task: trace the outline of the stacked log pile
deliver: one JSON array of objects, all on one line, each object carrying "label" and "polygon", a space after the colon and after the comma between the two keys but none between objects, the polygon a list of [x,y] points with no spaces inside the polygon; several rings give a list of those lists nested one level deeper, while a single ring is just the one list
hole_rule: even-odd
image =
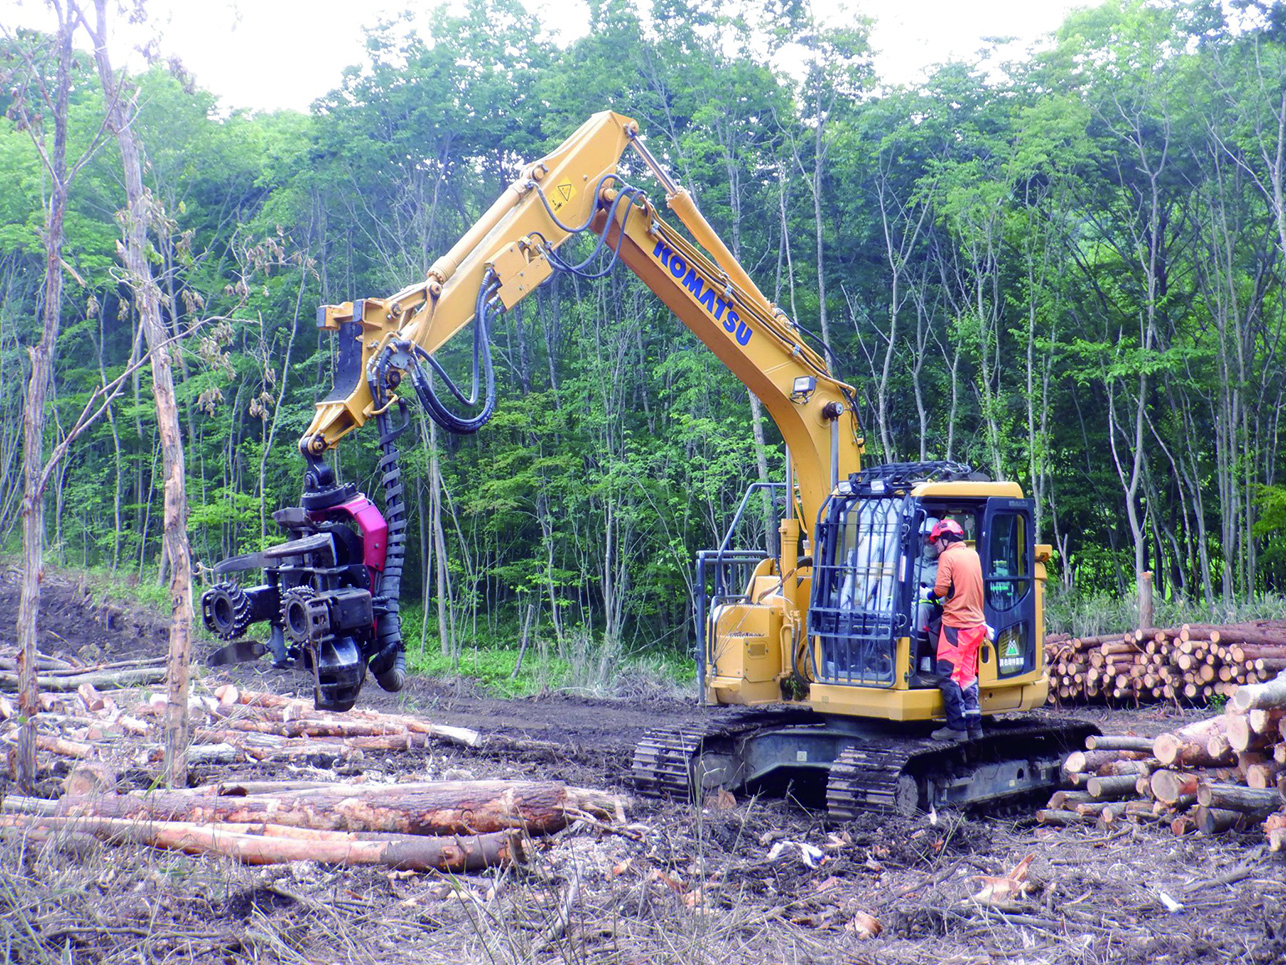
[{"label": "stacked log pile", "polygon": [[1270,680],[1286,667],[1286,621],[1259,621],[1252,623],[1223,625],[1185,624],[1179,627],[1135,630],[1120,634],[1074,638],[1054,634],[1045,641],[1045,658],[1050,687],[1049,704],[1098,702],[1141,703],[1164,701],[1204,706],[1214,696],[1229,696],[1238,686]]},{"label": "stacked log pile", "polygon": [[1092,822],[1107,828],[1124,822],[1163,823],[1176,835],[1198,832],[1212,834],[1261,826],[1272,851],[1286,850],[1286,672],[1267,682],[1238,687],[1231,696],[1225,712],[1153,738],[1124,735],[1089,737],[1085,751],[1071,754],[1064,765],[1065,789],[1056,792],[1038,816],[1043,824],[1064,825]]},{"label": "stacked log pile", "polygon": [[[0,838],[17,835],[38,842],[87,836],[112,843],[131,842],[192,853],[219,853],[249,864],[310,860],[347,864],[376,864],[407,870],[465,871],[523,860],[526,837],[554,833],[576,821],[603,828],[607,822],[624,820],[624,800],[609,793],[546,781],[422,781],[387,783],[328,780],[223,782],[193,789],[116,792],[126,769],[148,768],[160,759],[160,730],[164,695],[137,702],[133,693],[105,694],[83,683],[72,692],[44,693],[38,743],[44,774],[66,773],[60,799],[8,796],[0,800]],[[226,684],[208,696],[193,696],[189,707],[194,729],[190,758],[198,765],[272,761],[322,763],[360,759],[369,751],[407,751],[437,740],[470,747],[483,746],[484,738],[475,731],[433,723],[414,716],[361,710],[338,714],[314,710],[311,701],[247,691]],[[12,742],[17,727],[13,702],[0,693],[0,741]]]}]

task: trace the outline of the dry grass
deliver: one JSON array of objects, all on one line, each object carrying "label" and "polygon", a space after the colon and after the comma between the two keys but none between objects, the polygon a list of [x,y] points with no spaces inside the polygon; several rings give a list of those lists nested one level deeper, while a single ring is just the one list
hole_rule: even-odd
[{"label": "dry grass", "polygon": [[[1286,954],[1286,864],[1252,838],[1178,839],[1156,828],[1040,830],[995,820],[871,819],[835,829],[787,802],[748,800],[727,811],[667,806],[648,807],[639,824],[609,834],[587,823],[529,844],[531,864],[469,876],[427,875],[297,864],[256,869],[133,846],[111,847],[68,831],[41,845],[13,832],[0,841],[0,942],[6,962],[27,963],[356,963],[564,963],[580,965],[700,965],[730,962],[889,963],[1021,961],[1054,965],[1097,963],[1277,962]],[[998,909],[970,902],[980,875],[1000,875],[1031,852],[1034,892]],[[770,860],[773,843],[807,841],[826,855],[821,867],[809,867],[789,848]],[[877,939],[862,939],[850,925],[858,911],[876,916],[885,928]],[[1168,915],[1158,897],[1162,890],[1186,906],[1181,915]]]}]

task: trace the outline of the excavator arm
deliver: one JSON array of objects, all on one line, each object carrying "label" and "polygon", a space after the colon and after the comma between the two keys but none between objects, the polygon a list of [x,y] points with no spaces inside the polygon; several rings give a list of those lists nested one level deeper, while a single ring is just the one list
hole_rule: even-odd
[{"label": "excavator arm", "polygon": [[[556,271],[577,270],[560,258],[559,249],[584,231],[597,234],[604,258],[622,260],[671,310],[763,403],[784,437],[793,461],[804,519],[814,518],[836,479],[858,470],[861,449],[851,387],[834,378],[825,359],[804,340],[800,331],[757,287],[700,213],[688,193],[673,183],[643,144],[635,121],[611,111],[594,115],[552,153],[527,166],[477,223],[428,270],[426,279],[383,299],[367,299],[319,308],[319,324],[341,337],[336,390],[321,402],[300,443],[302,453],[314,460],[390,403],[388,398],[375,399],[380,374],[398,384],[482,312],[513,308]],[[667,205],[689,231],[691,242],[663,220],[652,201],[622,177],[620,159],[631,147],[665,189]]]},{"label": "excavator arm", "polygon": [[[606,274],[619,259],[760,399],[787,442],[790,495],[782,532],[779,583],[785,606],[786,631],[798,656],[807,602],[797,599],[801,581],[784,577],[809,565],[799,558],[801,519],[811,525],[839,480],[860,469],[861,450],[852,388],[834,377],[825,358],[803,339],[803,332],[764,296],[698,210],[690,195],[671,180],[640,139],[636,122],[612,111],[591,117],[556,150],[529,165],[455,245],[432,264],[424,279],[386,298],[369,298],[319,308],[318,324],[338,337],[335,387],[320,403],[299,444],[307,465],[301,507],[280,510],[273,516],[292,539],[267,551],[219,563],[217,573],[263,568],[265,584],[246,590],[232,582],[220,583],[202,597],[206,626],[230,643],[216,660],[235,660],[248,651],[239,639],[252,622],[267,621],[272,628],[267,648],[280,666],[299,662],[314,675],[316,705],[336,709],[352,707],[368,668],[386,690],[400,690],[405,676],[398,602],[406,523],[396,441],[409,423],[406,400],[412,396],[446,429],[463,434],[476,431],[491,417],[497,393],[489,340],[493,317],[523,300],[557,271],[592,280]],[[339,483],[324,457],[344,436],[373,419],[378,426],[383,512],[351,485]],[[472,326],[473,366],[468,391],[454,383],[434,354],[460,330]],[[666,222],[644,190],[628,182],[620,161],[631,148],[664,189],[666,205],[688,231],[690,239]],[[582,233],[594,239],[593,251],[577,265],[562,255],[564,247]]]}]

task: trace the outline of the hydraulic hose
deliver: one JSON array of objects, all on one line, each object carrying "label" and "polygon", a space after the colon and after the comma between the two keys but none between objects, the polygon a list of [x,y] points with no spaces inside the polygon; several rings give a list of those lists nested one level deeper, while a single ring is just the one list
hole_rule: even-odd
[{"label": "hydraulic hose", "polygon": [[[500,283],[492,271],[487,271],[479,290],[475,305],[473,358],[471,393],[466,396],[432,355],[417,347],[410,373],[412,384],[419,400],[434,421],[447,431],[459,434],[471,434],[477,432],[493,415],[496,400],[494,364],[492,358],[488,316],[491,309],[491,302]],[[450,411],[441,400],[420,360],[426,360],[432,368],[445,382],[452,395],[464,405],[475,405],[478,401],[480,381],[479,370],[481,364],[484,396],[482,409],[473,417],[462,417]]]},{"label": "hydraulic hose", "polygon": [[391,692],[401,691],[406,681],[405,650],[401,628],[399,596],[405,549],[407,521],[396,440],[409,424],[409,418],[405,418],[402,426],[392,427],[386,408],[376,418],[382,454],[378,464],[384,496],[383,514],[387,525],[386,556],[376,608],[376,637],[377,651],[370,663],[370,669],[382,689]]}]

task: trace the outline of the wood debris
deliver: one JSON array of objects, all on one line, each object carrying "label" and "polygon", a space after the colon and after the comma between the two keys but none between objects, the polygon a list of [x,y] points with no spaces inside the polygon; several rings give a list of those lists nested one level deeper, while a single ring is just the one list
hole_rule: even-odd
[{"label": "wood debris", "polygon": [[1270,851],[1286,850],[1286,671],[1269,680],[1238,687],[1230,693],[1225,713],[1204,719],[1151,739],[1151,753],[1138,749],[1146,739],[1125,735],[1088,738],[1086,751],[1071,754],[1063,767],[1066,783],[1080,789],[1057,791],[1037,817],[1044,824],[1059,826],[1090,822],[1106,828],[1123,822],[1164,824],[1177,836],[1198,832],[1210,835],[1262,826]]}]

